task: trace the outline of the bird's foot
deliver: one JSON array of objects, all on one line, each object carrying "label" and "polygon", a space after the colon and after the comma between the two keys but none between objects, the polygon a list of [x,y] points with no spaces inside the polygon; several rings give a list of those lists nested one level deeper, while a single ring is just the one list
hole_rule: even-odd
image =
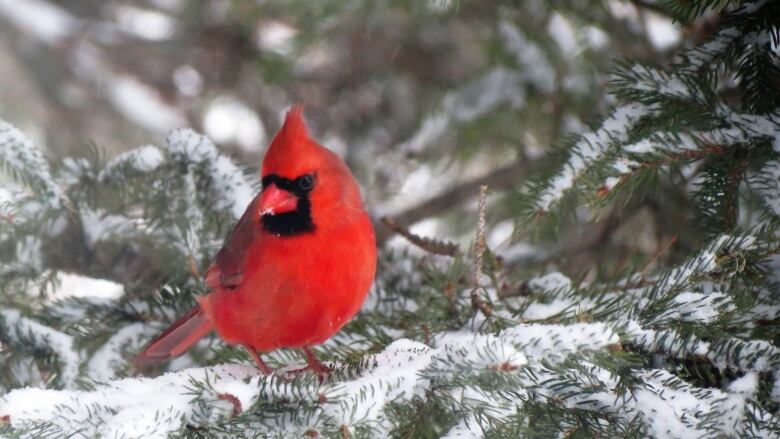
[{"label": "bird's foot", "polygon": [[333,370],[323,364],[309,347],[304,347],[304,351],[306,355],[308,364],[305,367],[285,372],[290,375],[296,376],[306,372],[312,372],[316,374],[320,383],[324,381]]},{"label": "bird's foot", "polygon": [[269,375],[273,374],[274,370],[267,365],[262,359],[256,349],[250,346],[245,345],[245,347],[263,375]]}]

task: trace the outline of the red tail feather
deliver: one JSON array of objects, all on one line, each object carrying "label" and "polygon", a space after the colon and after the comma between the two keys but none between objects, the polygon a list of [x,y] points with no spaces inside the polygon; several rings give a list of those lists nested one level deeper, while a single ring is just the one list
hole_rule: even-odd
[{"label": "red tail feather", "polygon": [[205,315],[200,306],[198,304],[174,323],[148,345],[145,350],[138,355],[135,360],[135,366],[139,368],[167,360],[183,354],[199,340],[213,330],[213,324]]}]

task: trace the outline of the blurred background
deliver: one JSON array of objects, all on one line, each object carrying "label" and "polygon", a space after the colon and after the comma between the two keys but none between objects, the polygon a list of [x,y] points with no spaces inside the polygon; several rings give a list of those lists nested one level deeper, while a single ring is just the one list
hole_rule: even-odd
[{"label": "blurred background", "polygon": [[[651,199],[636,209],[611,215],[602,212],[594,223],[575,221],[561,242],[537,247],[522,236],[513,236],[517,207],[513,200],[525,182],[558,168],[558,148],[599,120],[612,103],[605,90],[611,69],[625,59],[667,66],[674,51],[701,41],[719,17],[711,15],[681,27],[671,14],[652,0],[567,1],[341,0],[148,0],[126,1],[82,0],[0,0],[0,116],[32,137],[55,162],[63,157],[83,155],[97,148],[109,158],[144,144],[162,145],[170,129],[187,126],[207,135],[240,164],[257,173],[263,152],[289,105],[302,101],[314,137],[345,158],[360,181],[373,217],[388,215],[417,234],[464,242],[472,241],[476,220],[476,196],[480,184],[490,185],[489,245],[512,263],[561,261],[577,271],[598,266],[601,257],[653,256],[666,241],[663,225],[675,220],[666,214],[653,216]],[[390,238],[390,229],[380,228],[380,242]]]}]

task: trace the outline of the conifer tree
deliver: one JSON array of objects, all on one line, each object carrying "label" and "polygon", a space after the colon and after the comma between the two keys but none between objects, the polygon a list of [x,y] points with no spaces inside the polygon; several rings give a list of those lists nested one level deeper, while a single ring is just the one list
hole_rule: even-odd
[{"label": "conifer tree", "polygon": [[[0,165],[19,185],[0,192],[0,435],[11,437],[222,437],[695,437],[780,437],[780,118],[780,3],[774,1],[630,1],[689,26],[709,18],[664,65],[651,62],[638,48],[624,48],[625,59],[612,66],[605,94],[599,87],[609,58],[593,35],[604,31],[619,44],[621,32],[632,32],[607,3],[584,7],[581,1],[506,3],[489,10],[490,42],[495,52],[488,68],[442,94],[409,137],[383,157],[390,163],[431,160],[448,144],[468,162],[492,147],[497,156],[511,149],[520,160],[471,183],[483,183],[476,205],[461,209],[447,236],[419,236],[408,229],[419,210],[376,220],[382,241],[396,231],[414,244],[402,250],[382,245],[376,284],[358,317],[317,350],[336,370],[322,385],[314,376],[261,376],[245,353],[212,337],[147,378],[134,376],[132,357],[162,328],[191,306],[194,295],[206,293],[200,277],[260,184],[256,176],[205,136],[187,128],[172,131],[164,144],[139,146],[108,160],[98,145],[60,160],[47,157],[20,129],[0,121]],[[295,352],[281,350],[268,356],[270,366],[284,370],[302,362]],[[543,138],[557,149],[538,158],[517,144]],[[509,223],[512,245],[497,249],[488,238]],[[594,108],[605,111],[588,129],[579,121]],[[352,162],[357,167],[372,158],[358,154]],[[549,32],[530,32],[548,22]],[[564,28],[575,41],[561,41]],[[650,251],[634,250],[651,240]],[[578,51],[575,63],[565,52]]]}]

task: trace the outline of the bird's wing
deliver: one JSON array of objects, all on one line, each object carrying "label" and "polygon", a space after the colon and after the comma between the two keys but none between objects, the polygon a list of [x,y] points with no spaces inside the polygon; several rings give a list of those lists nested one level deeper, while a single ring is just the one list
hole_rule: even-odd
[{"label": "bird's wing", "polygon": [[258,197],[254,198],[230,234],[225,243],[208,269],[204,277],[204,282],[209,289],[223,288],[232,289],[238,287],[242,280],[242,268],[245,254],[247,249],[259,233],[259,226],[253,223],[253,216]]}]

